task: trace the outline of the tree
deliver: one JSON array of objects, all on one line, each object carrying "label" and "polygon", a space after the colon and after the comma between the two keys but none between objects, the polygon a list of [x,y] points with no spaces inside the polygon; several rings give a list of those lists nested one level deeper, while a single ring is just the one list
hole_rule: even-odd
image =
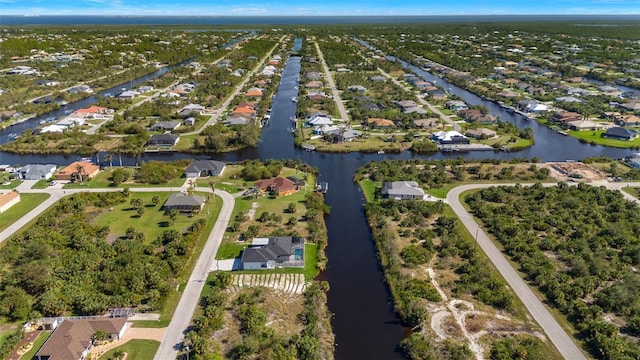
[{"label": "tree", "polygon": [[172,222],[172,225],[174,225],[178,215],[178,211],[174,209],[173,209],[169,211],[168,214],[169,217]]},{"label": "tree", "polygon": [[152,198],[152,202],[154,206],[157,206],[159,202],[159,196],[155,195],[157,196],[153,196]]},{"label": "tree", "polygon": [[144,215],[145,209],[145,208],[141,206],[137,210],[138,217],[142,217],[143,213]]},{"label": "tree", "polygon": [[118,168],[112,171],[111,180],[114,186],[118,186],[123,183],[127,181],[129,178],[129,172],[126,170],[122,168]]},{"label": "tree", "polygon": [[77,176],[79,180],[79,182],[83,182],[82,172],[84,171],[84,166],[83,168],[82,164],[77,164],[75,167]]},{"label": "tree", "polygon": [[291,214],[296,212],[296,204],[292,202],[288,204],[287,211],[288,213],[292,213]]},{"label": "tree", "polygon": [[130,200],[130,205],[136,210],[137,210],[142,207],[143,203],[142,199],[140,198],[134,198]]},{"label": "tree", "polygon": [[99,344],[108,339],[108,335],[105,330],[101,329],[99,329],[95,331],[96,332],[92,335],[92,339],[93,341],[98,343]]}]

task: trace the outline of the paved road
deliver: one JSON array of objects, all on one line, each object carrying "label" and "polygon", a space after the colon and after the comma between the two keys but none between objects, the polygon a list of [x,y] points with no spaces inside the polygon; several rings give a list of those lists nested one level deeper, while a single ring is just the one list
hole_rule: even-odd
[{"label": "paved road", "polygon": [[[477,234],[477,242],[525,306],[529,312],[542,328],[565,359],[578,360],[587,358],[576,344],[571,336],[569,336],[553,317],[549,311],[537,297],[504,256],[475,221],[472,216],[463,206],[460,201],[460,194],[465,191],[491,187],[497,184],[473,184],[460,186],[453,189],[447,195],[448,202],[467,230],[472,234]],[[597,186],[601,185],[613,190],[618,190],[625,186],[640,186],[640,182],[632,183],[611,183],[593,184]],[[634,198],[622,191],[625,198],[640,204],[640,200]],[[516,184],[499,184],[499,186],[513,186]],[[548,183],[543,186],[555,186],[555,183]]]},{"label": "paved road", "polygon": [[[223,202],[221,211],[211,232],[183,293],[162,341],[155,355],[154,360],[167,360],[176,358],[181,347],[185,333],[190,324],[194,312],[199,302],[200,296],[208,275],[214,263],[216,254],[220,245],[232,213],[235,200],[232,195],[226,192],[216,189],[215,193],[221,197]],[[206,191],[211,192],[210,188],[196,188],[196,191]]]},{"label": "paved road", "polygon": [[[437,114],[443,120],[451,125],[455,131],[461,131],[460,125],[458,124],[447,115],[442,112],[424,99],[424,98],[420,96],[416,96],[417,100],[422,104],[428,107],[429,110]],[[403,88],[407,91],[412,92],[412,89],[407,87],[380,68],[377,70],[384,76],[390,79],[397,85]]]},{"label": "paved road", "polygon": [[346,124],[350,124],[350,119],[342,101],[340,97],[334,81],[329,69],[326,63],[322,52],[317,42],[314,42],[315,46],[324,70],[325,76],[332,92],[333,99],[337,106],[342,119]]}]

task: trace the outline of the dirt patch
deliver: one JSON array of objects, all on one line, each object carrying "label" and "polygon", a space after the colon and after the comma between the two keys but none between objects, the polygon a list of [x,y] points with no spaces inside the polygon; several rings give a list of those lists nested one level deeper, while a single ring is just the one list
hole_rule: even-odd
[{"label": "dirt patch", "polygon": [[248,212],[247,215],[249,218],[250,219],[254,219],[256,212],[257,207],[258,209],[258,204],[257,202],[253,202],[251,208]]},{"label": "dirt patch", "polygon": [[556,162],[544,164],[545,166],[551,170],[552,176],[559,180],[566,181],[572,179],[575,181],[584,181],[588,182],[595,181],[603,181],[606,177],[604,173],[591,166],[581,162]]}]

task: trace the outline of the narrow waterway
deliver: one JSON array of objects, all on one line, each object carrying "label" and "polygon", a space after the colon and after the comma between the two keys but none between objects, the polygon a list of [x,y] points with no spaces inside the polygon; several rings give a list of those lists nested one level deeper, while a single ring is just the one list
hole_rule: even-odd
[{"label": "narrow waterway", "polygon": [[[496,104],[482,99],[416,67],[406,64],[410,70],[428,80],[437,80],[439,85],[462,97],[471,104],[481,104],[487,106],[492,113],[501,115],[502,119],[514,122],[519,126],[530,126],[535,129],[536,146],[521,152],[507,153],[480,152],[464,154],[434,154],[426,156],[416,156],[407,151],[397,154],[328,154],[303,151],[294,147],[290,117],[296,113],[296,105],[290,98],[299,95],[296,88],[300,74],[300,57],[290,57],[285,65],[278,90],[272,104],[271,121],[264,129],[259,147],[226,154],[216,154],[210,158],[225,161],[236,161],[248,159],[298,159],[318,168],[320,172],[319,181],[327,181],[329,185],[326,202],[331,208],[331,215],[326,218],[329,239],[327,251],[328,268],[319,278],[329,281],[331,289],[328,295],[329,310],[333,313],[332,324],[336,337],[336,359],[398,359],[403,358],[397,346],[405,335],[405,329],[393,310],[391,298],[383,276],[363,210],[364,199],[359,189],[351,180],[356,169],[371,161],[386,159],[408,159],[414,157],[439,159],[463,156],[467,158],[493,158],[538,157],[544,161],[572,159],[581,159],[587,156],[602,155],[620,157],[628,155],[630,151],[583,144],[574,139],[561,136],[545,127],[526,121],[504,111]],[[76,160],[78,156],[44,155],[20,155],[0,153],[0,164],[55,163],[61,165],[66,165]],[[144,154],[143,160],[172,160],[180,158],[195,158],[193,155],[176,153]],[[133,165],[133,158],[123,158],[125,165]],[[7,141],[0,137],[0,143]]]}]

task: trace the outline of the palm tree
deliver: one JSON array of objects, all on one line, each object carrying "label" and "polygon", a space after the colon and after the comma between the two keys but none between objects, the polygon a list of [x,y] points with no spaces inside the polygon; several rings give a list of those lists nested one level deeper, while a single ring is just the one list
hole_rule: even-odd
[{"label": "palm tree", "polygon": [[109,162],[110,169],[112,167],[113,155],[111,154],[107,154],[105,157],[105,161]]},{"label": "palm tree", "polygon": [[214,181],[209,181],[209,183],[208,183],[213,193],[214,191],[215,193],[215,188],[216,186]]},{"label": "palm tree", "polygon": [[82,177],[82,173],[84,169],[85,168],[81,165],[83,164],[77,164],[75,167],[77,174],[78,177],[80,182],[82,183],[83,179]]}]

